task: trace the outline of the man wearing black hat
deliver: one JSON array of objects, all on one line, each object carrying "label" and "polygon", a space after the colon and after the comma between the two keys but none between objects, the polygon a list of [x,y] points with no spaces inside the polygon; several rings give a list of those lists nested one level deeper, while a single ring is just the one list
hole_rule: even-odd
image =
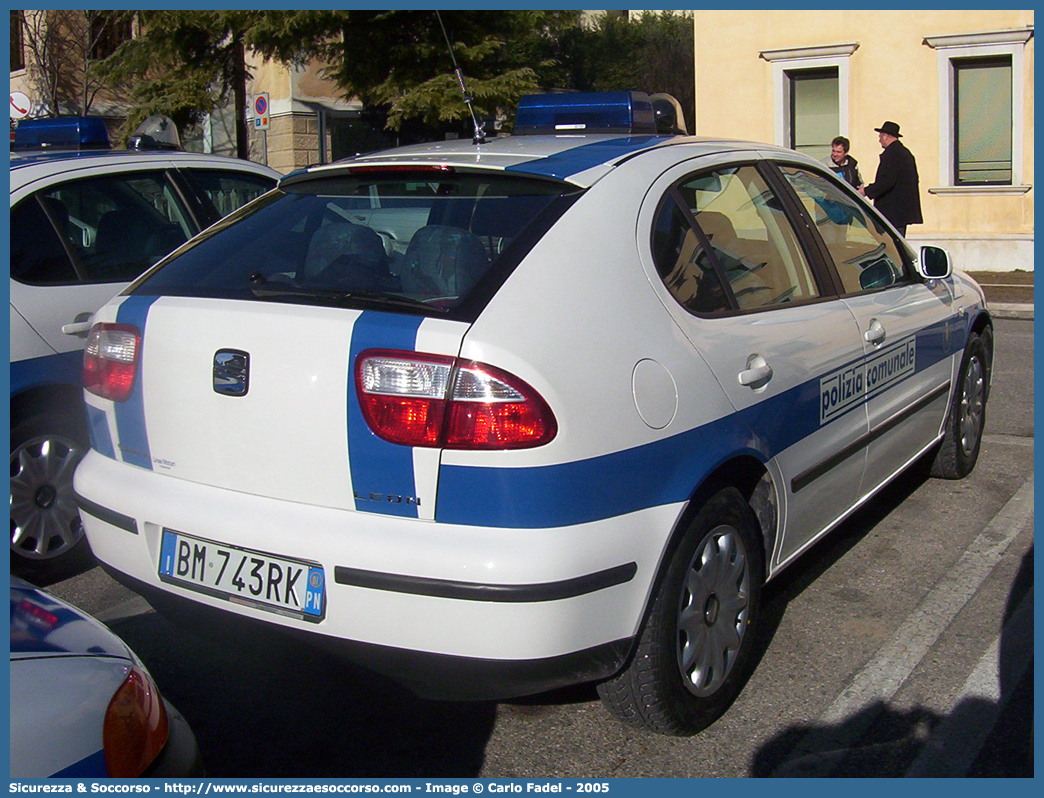
[{"label": "man wearing black hat", "polygon": [[879,142],[884,149],[880,156],[880,161],[874,182],[859,190],[866,196],[872,199],[876,208],[887,218],[900,233],[905,236],[907,224],[923,224],[919,194],[919,180],[914,155],[898,140],[901,136],[899,125],[887,120],[881,127],[874,130],[879,133]]}]

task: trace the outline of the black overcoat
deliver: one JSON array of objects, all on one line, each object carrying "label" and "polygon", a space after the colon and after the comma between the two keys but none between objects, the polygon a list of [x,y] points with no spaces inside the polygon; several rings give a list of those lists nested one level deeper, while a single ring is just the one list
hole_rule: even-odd
[{"label": "black overcoat", "polygon": [[874,182],[864,187],[865,195],[873,200],[876,208],[895,226],[923,223],[919,193],[919,180],[914,155],[897,139],[882,151],[878,168]]}]

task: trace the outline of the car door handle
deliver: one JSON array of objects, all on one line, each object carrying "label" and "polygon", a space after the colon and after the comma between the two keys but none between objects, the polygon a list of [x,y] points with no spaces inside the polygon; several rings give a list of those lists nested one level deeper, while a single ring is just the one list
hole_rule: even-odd
[{"label": "car door handle", "polygon": [[755,390],[764,387],[771,379],[773,375],[773,370],[763,357],[755,354],[749,357],[747,363],[747,368],[738,374],[738,380],[740,384],[751,388]]},{"label": "car door handle", "polygon": [[885,329],[878,320],[872,319],[868,328],[864,335],[864,339],[867,343],[874,344],[878,344],[884,341],[886,337],[886,333]]},{"label": "car door handle", "polygon": [[65,324],[60,328],[63,334],[85,338],[92,326],[92,318],[93,314],[85,312],[76,315],[74,322]]}]

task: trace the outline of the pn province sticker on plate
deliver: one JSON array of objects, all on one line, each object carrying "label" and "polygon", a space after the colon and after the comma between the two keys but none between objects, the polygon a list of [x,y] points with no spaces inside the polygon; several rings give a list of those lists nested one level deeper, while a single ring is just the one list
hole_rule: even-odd
[{"label": "pn province sticker on plate", "polygon": [[322,567],[316,564],[246,549],[188,535],[164,528],[159,566],[159,577],[163,581],[238,604],[314,623],[322,620],[325,614],[325,577]]}]

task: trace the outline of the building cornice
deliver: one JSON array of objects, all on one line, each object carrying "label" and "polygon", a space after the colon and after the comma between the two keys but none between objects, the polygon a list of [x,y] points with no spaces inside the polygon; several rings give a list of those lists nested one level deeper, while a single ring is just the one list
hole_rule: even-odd
[{"label": "building cornice", "polygon": [[971,47],[1004,44],[1025,44],[1034,34],[1033,25],[1023,28],[960,34],[956,34],[924,37],[923,43],[934,49],[945,49],[961,47]]},{"label": "building cornice", "polygon": [[1033,188],[1028,185],[998,185],[976,186],[961,185],[957,186],[947,186],[931,187],[927,189],[930,194],[942,196],[1014,196],[1026,194]]},{"label": "building cornice", "polygon": [[759,54],[761,58],[769,62],[810,59],[817,58],[834,58],[851,56],[859,46],[858,42],[836,44],[794,48],[784,48],[761,51]]}]

